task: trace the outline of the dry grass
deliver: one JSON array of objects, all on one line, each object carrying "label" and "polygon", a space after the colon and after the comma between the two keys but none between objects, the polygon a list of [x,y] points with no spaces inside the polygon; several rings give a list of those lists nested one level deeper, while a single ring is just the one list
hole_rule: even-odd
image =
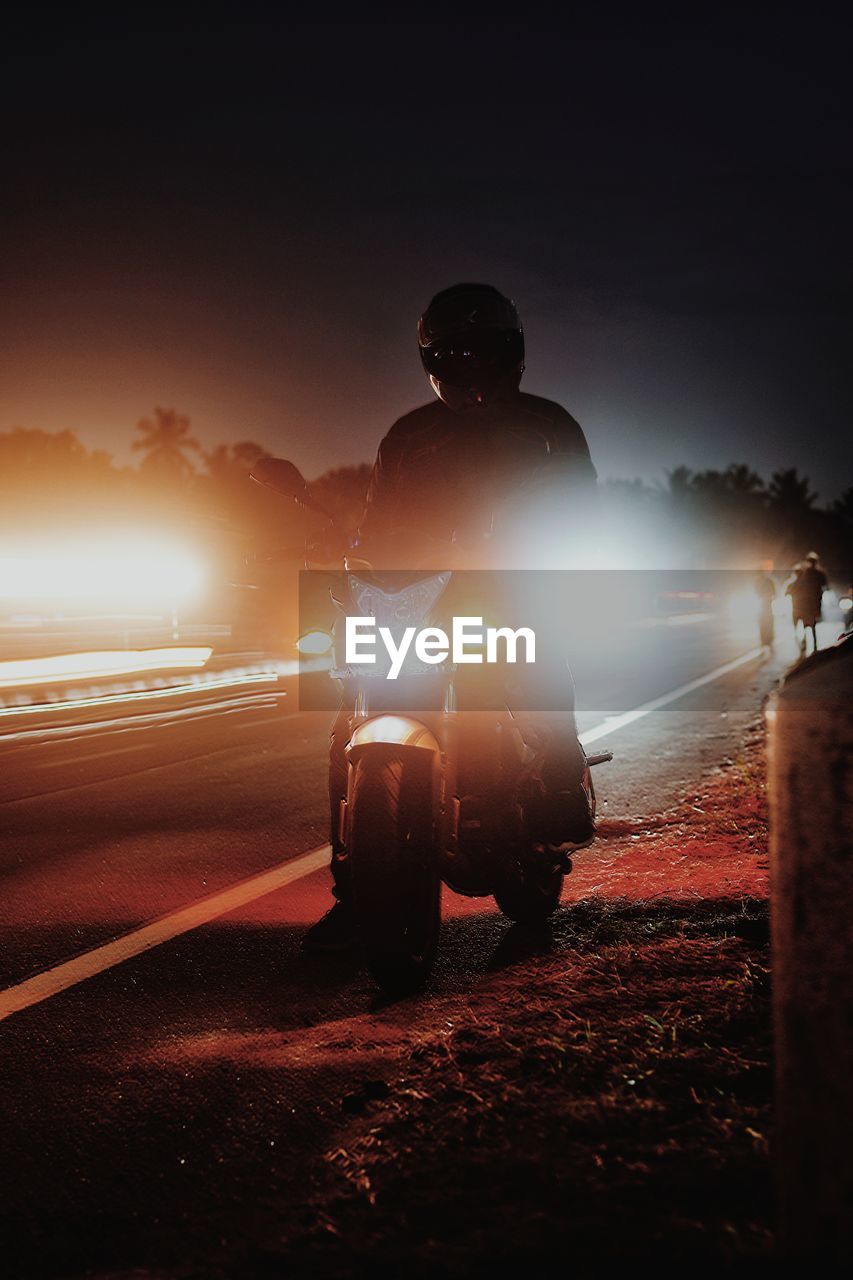
[{"label": "dry grass", "polygon": [[541,1274],[557,1265],[568,1274],[598,1274],[643,1259],[659,1271],[687,1262],[692,1270],[761,1270],[771,1257],[773,1204],[768,1154],[771,1091],[765,817],[762,744],[756,732],[741,755],[663,819],[610,832],[606,856],[572,877],[571,896],[546,939],[518,943],[518,957],[461,996],[440,1030],[425,1016],[384,1080],[369,1081],[342,1100],[342,1126],[302,1204],[248,1268],[282,1275],[465,1276],[493,1270],[493,1259]]}]

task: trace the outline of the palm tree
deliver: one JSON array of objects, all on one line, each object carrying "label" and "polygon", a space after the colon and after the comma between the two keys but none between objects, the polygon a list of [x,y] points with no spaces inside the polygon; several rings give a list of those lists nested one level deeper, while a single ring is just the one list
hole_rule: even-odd
[{"label": "palm tree", "polygon": [[186,456],[189,451],[198,452],[200,448],[199,442],[189,434],[190,420],[188,416],[179,414],[176,410],[156,407],[153,418],[142,418],[136,426],[142,437],[133,441],[132,450],[143,452],[142,469],[173,478],[183,479],[193,471],[192,461]]}]

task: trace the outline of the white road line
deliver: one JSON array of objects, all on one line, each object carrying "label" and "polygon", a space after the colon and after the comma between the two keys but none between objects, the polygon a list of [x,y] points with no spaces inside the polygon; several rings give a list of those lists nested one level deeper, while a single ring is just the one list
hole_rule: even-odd
[{"label": "white road line", "polygon": [[[190,905],[121,937],[43,972],[0,992],[0,1021],[18,1012],[48,999],[123,962],[310,874],[327,864],[331,846],[325,845]],[[698,678],[623,714],[610,716],[580,736],[585,746],[638,720],[735,670],[760,656],[763,650],[756,648]]]},{"label": "white road line", "polygon": [[0,992],[0,1022],[16,1013],[50,998],[121,963],[302,878],[328,864],[331,846],[324,845],[179,910],[110,942],[36,975]]},{"label": "white road line", "polygon": [[698,678],[645,703],[627,712],[606,717],[604,721],[579,735],[581,743],[585,747],[706,685],[711,683],[762,655],[764,651],[760,648],[756,648]]}]

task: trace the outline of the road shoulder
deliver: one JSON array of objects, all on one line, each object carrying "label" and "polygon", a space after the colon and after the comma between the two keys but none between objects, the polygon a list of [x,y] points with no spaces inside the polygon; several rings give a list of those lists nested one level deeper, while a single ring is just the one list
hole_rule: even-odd
[{"label": "road shoulder", "polygon": [[[626,823],[608,832],[608,856],[579,871],[549,934],[532,939],[510,930],[484,981],[429,1003],[420,1016],[408,1003],[384,1011],[384,1018],[401,1023],[401,1042],[379,1078],[354,1074],[351,1090],[342,1097],[334,1139],[313,1167],[305,1200],[286,1206],[263,1252],[241,1260],[240,1275],[274,1263],[288,1274],[393,1273],[404,1266],[408,1276],[477,1273],[491,1255],[536,1266],[562,1256],[585,1262],[649,1259],[750,1266],[771,1255],[773,1204],[768,1153],[770,1118],[770,1051],[767,853],[763,740],[755,725],[740,754],[657,820]],[[364,1015],[333,1031],[357,1062],[359,1036],[369,1034],[370,1018]]]}]

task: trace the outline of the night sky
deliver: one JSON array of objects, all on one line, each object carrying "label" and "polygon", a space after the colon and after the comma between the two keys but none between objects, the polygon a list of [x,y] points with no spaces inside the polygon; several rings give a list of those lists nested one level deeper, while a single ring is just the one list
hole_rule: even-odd
[{"label": "night sky", "polygon": [[853,197],[849,43],[830,11],[806,5],[784,17],[775,6],[662,16],[602,4],[588,7],[518,5],[472,16],[454,6],[408,6],[402,18],[366,6],[356,21],[297,19],[288,7],[182,6],[178,20],[165,10],[29,9],[27,18],[4,18],[0,358],[0,427],[68,428],[125,461],[134,423],[157,403],[187,412],[204,445],[250,438],[292,458],[311,476],[332,465],[369,459],[393,419],[431,396],[417,357],[414,322],[433,292],[460,279],[487,280],[515,297],[524,318],[528,351],[524,388],[560,400],[583,423],[601,475],[655,479],[680,462],[697,469],[745,460],[763,472],[794,464],[807,472],[825,499],[850,485]]}]

